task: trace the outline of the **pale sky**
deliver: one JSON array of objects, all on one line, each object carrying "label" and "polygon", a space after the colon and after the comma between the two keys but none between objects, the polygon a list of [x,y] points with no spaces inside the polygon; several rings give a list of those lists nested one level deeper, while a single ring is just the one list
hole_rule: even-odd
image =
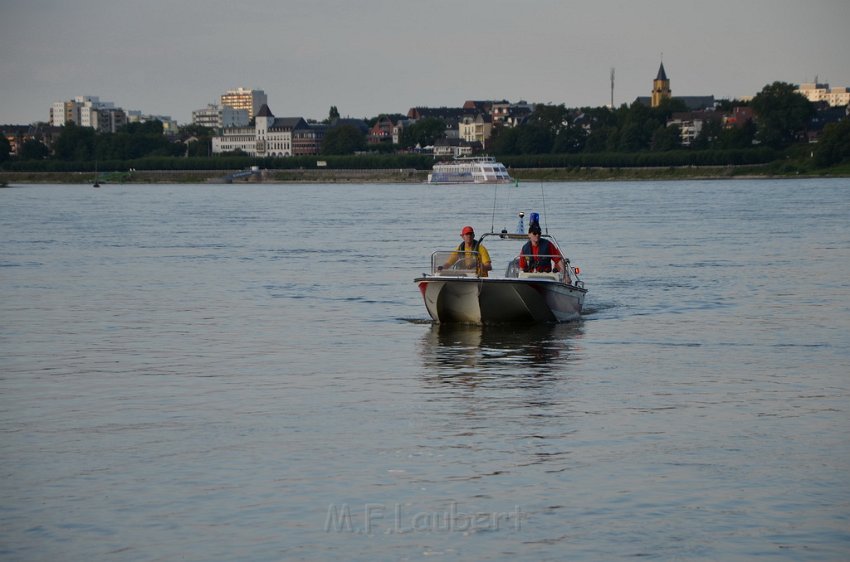
[{"label": "pale sky", "polygon": [[562,103],[569,107],[608,105],[610,98],[610,69],[615,68],[614,104],[630,103],[638,96],[648,96],[662,56],[674,95],[713,95],[719,98],[750,97],[772,82],[828,82],[833,86],[850,86],[850,0],[418,0],[0,0],[0,124],[22,124],[48,120],[50,103],[90,94],[128,110],[171,116],[181,124],[191,122],[191,111],[216,102],[224,91],[240,87],[264,89],[272,112],[279,117],[325,118],[334,104],[343,116],[370,117],[383,113],[405,113],[413,106],[461,106],[467,99]]}]

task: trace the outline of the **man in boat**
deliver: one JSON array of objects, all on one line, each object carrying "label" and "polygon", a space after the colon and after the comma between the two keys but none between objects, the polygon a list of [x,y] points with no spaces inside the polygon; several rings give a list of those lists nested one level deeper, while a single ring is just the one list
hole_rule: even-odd
[{"label": "man in boat", "polygon": [[538,222],[532,222],[529,228],[528,235],[529,241],[525,243],[521,251],[519,266],[523,272],[556,272],[561,271],[563,262],[561,254],[558,248],[548,240],[541,238],[542,232]]},{"label": "man in boat", "polygon": [[486,248],[475,239],[474,229],[470,226],[464,226],[461,232],[461,236],[463,240],[457,248],[449,257],[445,264],[440,269],[449,268],[456,264],[460,259],[464,262],[456,266],[467,269],[472,269],[475,265],[477,256],[478,270],[478,277],[487,277],[489,272],[492,268],[490,256]]}]

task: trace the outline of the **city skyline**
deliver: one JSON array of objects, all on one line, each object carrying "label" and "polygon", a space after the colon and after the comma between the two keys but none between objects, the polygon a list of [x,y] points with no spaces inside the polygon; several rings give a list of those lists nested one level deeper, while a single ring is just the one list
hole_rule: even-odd
[{"label": "city skyline", "polygon": [[191,122],[191,111],[216,102],[225,91],[239,87],[263,89],[274,115],[323,119],[332,105],[344,116],[372,117],[382,113],[405,113],[413,106],[460,106],[468,99],[500,99],[581,106],[601,106],[610,103],[610,70],[616,68],[615,106],[649,94],[662,55],[674,95],[713,95],[720,99],[752,96],[774,80],[799,84],[817,79],[835,86],[850,86],[850,39],[842,27],[850,20],[850,3],[834,0],[806,3],[795,0],[735,2],[722,0],[707,5],[673,0],[650,0],[639,3],[605,0],[593,4],[547,0],[520,2],[504,0],[418,3],[383,0],[245,1],[236,10],[221,0],[185,0],[180,3],[84,0],[74,3],[0,0],[0,124],[22,124],[47,120],[51,102],[92,94],[127,109],[170,116],[180,124]]}]

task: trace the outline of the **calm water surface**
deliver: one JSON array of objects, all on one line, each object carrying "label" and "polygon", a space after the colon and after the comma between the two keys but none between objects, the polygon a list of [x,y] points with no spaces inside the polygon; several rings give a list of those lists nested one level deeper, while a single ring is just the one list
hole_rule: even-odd
[{"label": "calm water surface", "polygon": [[[638,557],[663,560],[847,560],[850,551],[850,180],[570,183],[498,188],[412,185],[32,186],[0,190],[0,556],[3,560],[547,560],[608,560]],[[461,225],[514,229],[517,210],[544,212],[546,225],[582,272],[589,291],[583,321],[562,326],[508,327],[432,326],[412,279],[427,269],[430,252],[457,245]],[[520,244],[489,245],[497,271]]]}]

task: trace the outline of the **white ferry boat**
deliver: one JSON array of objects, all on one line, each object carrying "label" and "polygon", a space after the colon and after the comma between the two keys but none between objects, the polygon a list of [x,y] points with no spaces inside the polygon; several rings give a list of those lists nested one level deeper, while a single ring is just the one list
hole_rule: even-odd
[{"label": "white ferry boat", "polygon": [[427,183],[432,184],[456,184],[473,183],[478,184],[501,183],[510,183],[514,182],[504,165],[491,157],[460,157],[451,162],[438,163],[434,165],[432,171],[428,176]]}]

